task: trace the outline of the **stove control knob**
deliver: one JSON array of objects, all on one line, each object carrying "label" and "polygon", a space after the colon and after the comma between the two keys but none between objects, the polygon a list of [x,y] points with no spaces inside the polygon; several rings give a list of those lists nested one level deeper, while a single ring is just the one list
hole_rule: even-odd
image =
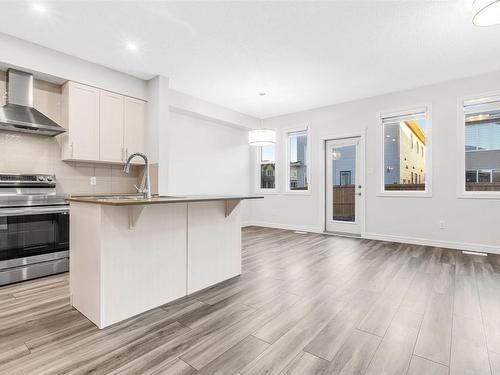
[{"label": "stove control knob", "polygon": [[38,181],[43,181],[44,180],[44,176],[38,176],[37,179],[38,177]]},{"label": "stove control knob", "polygon": [[52,182],[53,179],[52,176],[47,176],[47,180],[48,182]]}]

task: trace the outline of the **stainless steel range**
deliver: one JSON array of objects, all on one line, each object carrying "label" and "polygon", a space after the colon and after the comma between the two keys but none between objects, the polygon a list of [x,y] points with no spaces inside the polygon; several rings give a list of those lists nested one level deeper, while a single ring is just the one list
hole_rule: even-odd
[{"label": "stainless steel range", "polygon": [[57,273],[69,271],[69,206],[64,196],[56,194],[56,179],[54,175],[32,174],[8,174],[0,173],[0,285],[2,285]]}]

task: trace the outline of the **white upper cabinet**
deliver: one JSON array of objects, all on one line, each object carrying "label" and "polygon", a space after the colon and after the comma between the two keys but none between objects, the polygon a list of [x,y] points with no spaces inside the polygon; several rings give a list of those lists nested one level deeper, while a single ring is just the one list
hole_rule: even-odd
[{"label": "white upper cabinet", "polygon": [[124,148],[123,144],[124,124],[124,97],[118,94],[101,90],[100,93],[100,137],[99,141],[100,157],[100,161],[109,162],[124,162]]},{"label": "white upper cabinet", "polygon": [[[109,163],[124,163],[131,153],[145,151],[145,102],[137,99],[73,82],[67,82],[63,88],[62,108],[63,106],[63,123],[68,132],[60,136],[62,148],[62,160],[87,161]],[[140,164],[141,162],[138,158],[133,164]]]},{"label": "white upper cabinet", "polygon": [[[145,152],[145,109],[145,103],[144,101],[128,97],[124,97],[124,133],[123,142],[125,150],[125,158],[128,158],[129,155],[136,152]],[[144,163],[139,159],[134,158],[134,163]]]},{"label": "white upper cabinet", "polygon": [[71,82],[67,82],[63,88],[63,123],[67,131],[63,137],[63,159],[93,161],[99,161],[99,116],[100,96],[99,89]]}]

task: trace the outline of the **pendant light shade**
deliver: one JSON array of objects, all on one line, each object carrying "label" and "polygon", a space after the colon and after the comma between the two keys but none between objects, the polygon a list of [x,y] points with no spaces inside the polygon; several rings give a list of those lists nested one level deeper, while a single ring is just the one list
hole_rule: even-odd
[{"label": "pendant light shade", "polygon": [[474,0],[473,5],[472,3],[474,17],[472,21],[474,25],[479,26],[490,26],[500,24],[500,0]]},{"label": "pendant light shade", "polygon": [[251,146],[263,146],[275,144],[276,140],[276,132],[271,129],[257,129],[249,131],[248,136],[248,141]]}]

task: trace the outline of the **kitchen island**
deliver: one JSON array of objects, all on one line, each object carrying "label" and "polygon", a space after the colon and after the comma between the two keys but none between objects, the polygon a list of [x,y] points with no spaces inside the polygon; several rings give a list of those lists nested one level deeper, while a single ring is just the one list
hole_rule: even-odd
[{"label": "kitchen island", "polygon": [[154,197],[148,199],[135,195],[110,195],[106,196],[74,196],[69,198],[71,215],[70,228],[70,282],[71,304],[100,328],[105,327],[241,274],[241,219],[240,204],[241,200],[263,198],[258,196],[210,196]]}]

